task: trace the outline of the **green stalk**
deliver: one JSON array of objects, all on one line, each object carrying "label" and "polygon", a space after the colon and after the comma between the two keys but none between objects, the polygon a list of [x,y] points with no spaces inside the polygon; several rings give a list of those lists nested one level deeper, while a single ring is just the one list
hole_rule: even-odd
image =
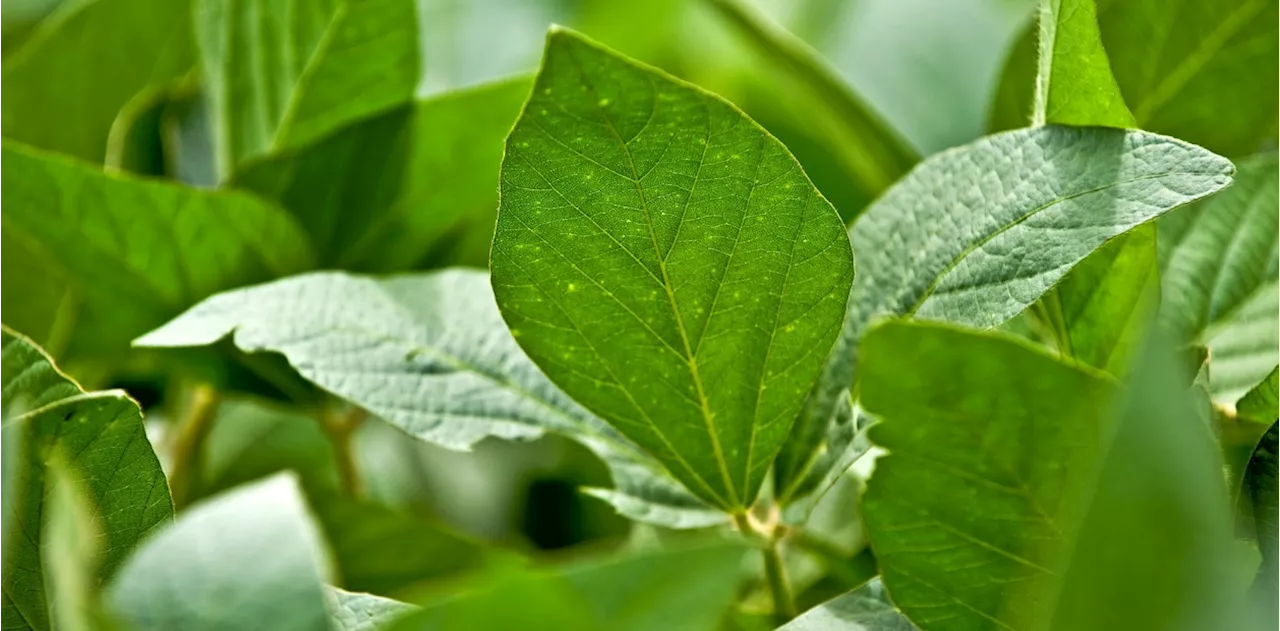
[{"label": "green stalk", "polygon": [[780,538],[776,529],[767,535],[758,531],[752,524],[745,513],[734,514],[734,520],[740,531],[758,543],[763,557],[765,577],[768,583],[773,603],[774,613],[779,625],[786,623],[798,614],[793,593],[780,552]]},{"label": "green stalk", "polygon": [[176,511],[185,508],[190,501],[194,479],[201,469],[205,441],[211,431],[217,416],[220,399],[218,391],[210,384],[200,384],[191,388],[185,412],[177,428],[178,433],[172,444],[171,454],[172,464],[169,479],[172,500]]}]

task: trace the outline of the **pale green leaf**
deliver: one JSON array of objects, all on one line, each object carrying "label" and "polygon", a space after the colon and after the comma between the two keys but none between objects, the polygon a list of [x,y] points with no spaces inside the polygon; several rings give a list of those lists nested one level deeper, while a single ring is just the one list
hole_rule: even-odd
[{"label": "pale green leaf", "polygon": [[[436,259],[466,231],[482,231],[486,242],[490,236],[497,207],[498,172],[504,140],[529,90],[530,80],[523,77],[426,99],[347,126],[319,141],[245,165],[232,183],[276,200],[293,213],[311,237],[323,265],[363,271],[396,271],[422,264],[429,257]],[[484,259],[475,263],[487,265],[488,243],[484,243]]]},{"label": "pale green leaf", "polygon": [[1197,416],[1172,354],[1148,353],[1133,371],[1137,378],[1126,396],[1101,374],[1062,363],[1043,351],[1018,340],[936,324],[893,322],[871,329],[863,345],[862,402],[882,420],[869,431],[872,441],[889,452],[878,459],[863,502],[863,517],[886,584],[896,603],[920,628],[943,631],[954,629],[1039,629],[1230,628],[1233,582],[1232,542],[1221,459],[1209,430]]},{"label": "pale green leaf", "polygon": [[1280,230],[1277,153],[1268,153],[1240,161],[1235,184],[1224,192],[1198,204],[1173,213],[1158,222],[1162,289],[1161,319],[1183,343],[1209,346],[1209,385],[1215,400],[1232,403],[1277,366],[1277,347],[1280,342],[1277,289],[1277,234]]},{"label": "pale green leaf", "polygon": [[6,55],[0,82],[7,96],[0,107],[4,137],[98,163],[104,159],[109,132],[121,108],[147,86],[159,84],[186,73],[195,64],[189,2],[170,0],[92,0],[66,3],[37,27],[30,40],[16,53]]},{"label": "pale green leaf", "polygon": [[552,29],[531,99],[509,138],[502,172],[501,201],[492,257],[493,284],[503,316],[523,348],[553,382],[665,464],[670,472],[700,498],[727,511],[750,506],[837,334],[854,266],[838,214],[819,194],[784,147],[727,102],[653,69],[643,67],[566,30]]},{"label": "pale green leaf", "polygon": [[43,571],[45,549],[41,546],[46,492],[46,462],[55,450],[63,455],[66,470],[83,482],[91,508],[99,517],[101,556],[94,582],[113,574],[140,539],[171,519],[172,507],[164,475],[148,441],[137,404],[120,390],[86,393],[59,372],[50,359],[28,339],[4,327],[2,334],[3,371],[0,375],[4,403],[6,443],[17,433],[21,445],[11,490],[10,511],[5,525],[14,531],[4,533],[2,616],[7,626],[43,631],[51,629],[45,586],[50,580]]},{"label": "pale green leaf", "polygon": [[44,523],[40,538],[43,543],[41,559],[53,628],[63,631],[97,631],[102,628],[98,588],[102,534],[86,487],[62,462],[63,452],[57,452],[46,469],[46,499]]},{"label": "pale green leaf", "polygon": [[1277,477],[1278,459],[1278,425],[1275,421],[1258,442],[1245,471],[1241,501],[1245,503],[1248,534],[1257,542],[1261,553],[1262,561],[1253,585],[1255,606],[1261,609],[1265,620],[1273,627],[1277,622],[1277,594],[1280,590],[1280,582],[1277,577],[1280,554],[1277,549],[1280,539],[1280,512],[1277,507],[1280,500]]},{"label": "pale green leaf", "polygon": [[454,449],[466,449],[488,435],[512,439],[535,438],[547,430],[562,433],[588,446],[610,466],[619,495],[604,492],[603,496],[630,517],[675,527],[691,527],[723,522],[726,518],[687,493],[656,463],[618,433],[557,389],[525,356],[503,324],[484,272],[454,270],[382,280],[336,273],[311,274],[217,295],[135,342],[141,346],[196,346],[210,344],[234,332],[235,343],[246,352],[266,350],[282,353],[305,379],[362,407],[416,437]]},{"label": "pale green leaf", "polygon": [[[48,330],[48,320],[59,319],[75,325],[66,354],[114,354],[127,348],[128,341],[217,291],[305,270],[313,264],[306,237],[284,211],[243,193],[198,191],[168,183],[100,172],[89,165],[6,142],[3,147],[3,230],[5,238],[24,244],[32,256],[4,266],[5,322],[15,327]],[[26,284],[7,282],[31,272],[42,275],[54,269],[71,290],[71,315],[46,310],[52,303],[27,304],[23,295],[14,292]],[[56,331],[48,334],[56,338],[64,335]]]},{"label": "pale green leaf", "polygon": [[195,631],[238,631],[263,627],[281,631],[331,631],[323,580],[326,573],[320,535],[312,522],[295,479],[285,473],[201,502],[179,516],[173,525],[157,533],[131,557],[107,589],[107,601],[111,611],[137,631],[181,629]]},{"label": "pale green leaf", "polygon": [[1280,366],[1272,370],[1269,375],[1247,392],[1235,405],[1237,415],[1241,418],[1264,423],[1269,421],[1274,422],[1277,418],[1280,405]]},{"label": "pale green leaf", "polygon": [[398,619],[419,609],[414,605],[366,593],[351,592],[331,587],[327,592],[330,600],[330,607],[334,631],[383,631],[391,628]]},{"label": "pale green leaf", "polygon": [[880,579],[874,579],[864,586],[823,603],[803,613],[795,619],[779,628],[778,631],[916,631],[916,627],[889,602]]},{"label": "pale green leaf", "polygon": [[[859,256],[860,279],[853,287],[843,329],[805,412],[817,419],[828,417],[840,388],[854,384],[858,339],[876,317],[911,316],[988,328],[998,326],[1031,306],[1074,267],[1108,241],[1176,207],[1215,192],[1230,183],[1233,167],[1229,161],[1182,141],[1142,132],[1051,125],[998,134],[929,158],[881,197],[850,229],[850,237]],[[812,431],[809,441],[822,436]]]},{"label": "pale green leaf", "polygon": [[[1276,139],[1279,45],[1277,4],[1271,0],[1105,0],[1098,2],[1097,23],[1112,72],[1138,127],[1178,137],[1231,157],[1252,154]],[[1032,25],[1010,52],[992,112],[992,130],[1022,127],[1029,118],[1037,71],[1032,61],[1036,56],[1036,29]],[[1093,85],[1105,87],[1106,81],[1096,76]]]},{"label": "pale green leaf", "polygon": [[413,0],[196,0],[196,34],[205,87],[211,102],[216,131],[215,148],[221,176],[230,177],[245,159],[305,143],[357,119],[403,103],[412,98],[419,76],[420,60],[417,13]]},{"label": "pale green leaf", "polygon": [[422,611],[409,616],[393,628],[400,631],[495,629],[523,629],[545,631],[609,629],[613,631],[702,631],[713,628],[730,607],[737,587],[745,550],[738,544],[720,542],[697,547],[679,546],[661,551],[586,562],[552,569],[513,569],[498,573],[488,584],[474,593],[424,607]]},{"label": "pale green leaf", "polygon": [[1098,30],[1094,0],[1041,0],[1039,25],[1039,66],[1036,79],[1034,124],[1096,125],[1120,128],[1136,127],[1136,122],[1126,106],[1110,67]]}]

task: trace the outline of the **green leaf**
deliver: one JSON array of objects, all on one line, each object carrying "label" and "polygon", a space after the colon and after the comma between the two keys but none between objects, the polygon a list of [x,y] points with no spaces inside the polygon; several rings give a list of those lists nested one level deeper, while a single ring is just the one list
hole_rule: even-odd
[{"label": "green leaf", "polygon": [[415,437],[454,449],[465,450],[486,436],[530,440],[550,429],[587,445],[611,467],[617,492],[596,492],[632,518],[673,527],[687,528],[725,522],[726,518],[687,493],[659,465],[606,424],[556,389],[522,352],[501,320],[485,273],[451,269],[443,272],[379,280],[336,273],[313,273],[215,296],[135,342],[139,347],[206,346],[234,332],[236,345],[247,352],[267,350],[282,353],[305,379],[360,406]]},{"label": "green leaf", "polygon": [[1280,413],[1280,367],[1272,369],[1269,375],[1246,393],[1235,405],[1237,415],[1241,418],[1264,423],[1270,421],[1274,422]]},{"label": "green leaf", "polygon": [[916,631],[916,627],[894,607],[888,598],[878,577],[864,586],[823,603],[803,613],[795,619],[779,628],[778,631]]},{"label": "green leaf", "polygon": [[1181,342],[1209,346],[1210,388],[1216,401],[1232,402],[1265,377],[1278,362],[1277,353],[1280,303],[1277,296],[1277,233],[1280,229],[1277,172],[1280,165],[1274,152],[1240,161],[1235,185],[1208,200],[1174,213],[1158,221],[1162,290],[1161,319]]},{"label": "green leaf", "polygon": [[[251,196],[236,192],[204,192],[162,182],[104,173],[84,164],[7,142],[3,146],[5,202],[2,217],[6,246],[10,240],[24,244],[32,256],[5,265],[4,280],[20,279],[31,270],[40,277],[55,271],[71,292],[69,313],[47,311],[55,302],[26,303],[19,291],[26,283],[5,284],[6,323],[16,327],[48,331],[50,319],[75,324],[65,354],[116,354],[127,348],[128,341],[216,291],[305,270],[313,264],[306,238],[286,213]],[[66,334],[55,330],[48,334],[57,340]]]},{"label": "green leaf", "polygon": [[98,0],[66,3],[37,27],[31,39],[15,54],[6,54],[0,84],[8,95],[0,109],[5,137],[98,163],[104,159],[109,133],[120,109],[141,90],[185,74],[194,64],[190,5],[187,1],[159,0]]},{"label": "green leaf", "polygon": [[1270,626],[1275,626],[1277,621],[1277,593],[1280,589],[1280,584],[1277,577],[1280,554],[1277,549],[1277,542],[1280,538],[1280,511],[1276,510],[1280,499],[1277,478],[1277,453],[1278,425],[1274,421],[1270,428],[1260,439],[1249,461],[1243,477],[1243,494],[1241,501],[1246,502],[1249,532],[1260,548],[1262,561],[1253,585],[1253,591],[1257,606],[1261,609]]},{"label": "green leaf", "polygon": [[323,582],[323,553],[320,536],[312,522],[294,477],[282,474],[199,503],[182,514],[172,526],[157,533],[125,565],[107,590],[107,602],[114,613],[136,631],[179,629],[211,631],[269,628],[284,631],[304,630],[331,631]]},{"label": "green leaf", "polygon": [[215,147],[221,176],[230,176],[245,159],[305,143],[355,120],[409,101],[418,82],[420,66],[416,9],[413,0],[297,0],[289,2],[270,0],[197,0],[196,34],[205,86],[212,105],[216,134]]},{"label": "green leaf", "polygon": [[724,542],[692,548],[681,546],[668,550],[545,570],[511,569],[497,575],[490,585],[476,593],[426,607],[394,627],[398,631],[457,630],[481,629],[578,630],[606,629],[621,631],[646,631],[654,629],[700,631],[713,628],[732,603],[745,550],[740,545]]},{"label": "green leaf", "polygon": [[121,390],[86,393],[57,370],[51,359],[29,340],[5,327],[0,334],[3,368],[0,378],[2,397],[6,407],[5,422],[6,443],[19,436],[21,446],[11,492],[15,493],[6,524],[14,530],[3,533],[5,543],[3,570],[3,617],[17,627],[44,631],[51,628],[45,586],[51,579],[44,575],[43,519],[46,501],[46,465],[55,452],[63,455],[66,470],[83,483],[92,510],[99,516],[102,555],[95,581],[112,576],[139,540],[172,517],[172,506],[162,469],[146,437],[138,405]]},{"label": "green leaf", "polygon": [[1039,25],[1039,67],[1036,79],[1034,124],[1097,125],[1124,129],[1137,126],[1125,103],[1111,71],[1098,29],[1094,0],[1041,0]]},{"label": "green leaf", "polygon": [[789,89],[784,92],[800,104],[808,116],[802,120],[829,141],[850,181],[858,184],[868,198],[873,198],[905,174],[919,159],[914,150],[869,107],[819,54],[798,38],[764,18],[738,0],[713,0],[709,2],[766,63],[777,69],[775,77],[785,81]]},{"label": "green leaf", "polygon": [[878,460],[864,497],[863,516],[886,585],[899,607],[920,627],[932,630],[987,628],[1038,629],[1231,628],[1233,548],[1221,459],[1209,429],[1197,416],[1172,353],[1144,353],[1129,392],[1122,397],[1111,381],[1092,371],[1064,364],[1027,342],[933,324],[893,322],[871,329],[863,343],[862,402],[883,420],[870,429],[871,440],[889,452]]},{"label": "green leaf", "polygon": [[819,194],[784,147],[727,102],[657,71],[637,64],[572,33],[553,28],[531,99],[509,138],[502,171],[501,200],[492,257],[493,286],[504,317],[522,347],[551,380],[658,459],[692,492],[719,508],[734,512],[751,504],[835,338],[853,274],[853,262],[838,214]]},{"label": "green leaf", "polygon": [[[1276,3],[1265,0],[1221,0],[1213,2],[1194,0],[1124,0],[1099,3],[1097,21],[1110,66],[1125,102],[1129,104],[1137,127],[1175,136],[1231,157],[1251,154],[1276,139],[1276,128],[1280,43],[1275,25],[1278,19]],[[1036,29],[1030,27],[1009,53],[992,116],[992,130],[1025,126],[1030,111],[1037,68],[1026,60],[1036,58]],[[1106,81],[1095,75],[1093,84],[1106,94]]]},{"label": "green leaf", "polygon": [[87,488],[60,460],[63,454],[59,452],[46,468],[46,515],[40,537],[43,543],[42,568],[53,628],[68,631],[94,631],[103,628],[103,618],[97,590],[102,536]]},{"label": "green leaf", "polygon": [[241,484],[287,470],[294,472],[306,487],[320,489],[338,489],[339,483],[332,444],[315,418],[300,410],[272,402],[251,398],[227,397],[218,404],[217,417],[204,441],[198,480],[192,499],[213,495]]},{"label": "green leaf", "polygon": [[330,607],[335,631],[382,631],[391,628],[397,620],[419,609],[413,605],[365,593],[354,593],[331,587],[328,591],[330,598]]},{"label": "green leaf", "polygon": [[310,235],[324,265],[364,271],[397,271],[420,265],[467,229],[482,228],[488,240],[497,208],[497,181],[504,140],[529,90],[530,80],[523,77],[426,99],[350,125],[316,142],[245,165],[232,184],[263,194],[287,207]]},{"label": "green leaf", "polygon": [[[998,134],[929,158],[881,197],[850,229],[851,242],[860,254],[860,281],[853,286],[843,329],[797,427],[820,427],[838,401],[839,389],[854,384],[860,336],[876,317],[911,316],[988,328],[1002,324],[1034,303],[1085,258],[1117,236],[1176,207],[1219,190],[1231,182],[1232,164],[1221,157],[1174,139],[1141,132],[1051,125]],[[822,431],[793,434],[791,450],[802,454],[821,445]]]}]

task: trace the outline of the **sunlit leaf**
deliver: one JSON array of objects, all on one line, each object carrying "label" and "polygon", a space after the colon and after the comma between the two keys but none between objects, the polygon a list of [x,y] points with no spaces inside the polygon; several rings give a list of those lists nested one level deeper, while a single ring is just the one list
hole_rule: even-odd
[{"label": "sunlit leaf", "polygon": [[1280,367],[1273,369],[1270,374],[1246,393],[1235,405],[1238,417],[1260,422],[1275,421],[1280,407]]},{"label": "sunlit leaf", "polygon": [[329,590],[331,615],[333,620],[335,631],[381,631],[391,628],[399,618],[418,610],[416,606],[394,600],[365,593],[351,592],[334,588]]}]

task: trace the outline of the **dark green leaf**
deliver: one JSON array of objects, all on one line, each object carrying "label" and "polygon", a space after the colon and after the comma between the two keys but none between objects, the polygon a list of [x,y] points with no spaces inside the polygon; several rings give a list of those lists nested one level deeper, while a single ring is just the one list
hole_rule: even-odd
[{"label": "dark green leaf", "polygon": [[486,590],[434,605],[404,619],[395,629],[402,631],[493,629],[520,629],[544,631],[609,629],[619,631],[702,631],[713,628],[731,604],[737,586],[744,549],[738,545],[721,543],[692,549],[685,547],[605,561],[588,562],[550,570],[509,570],[500,574]]},{"label": "dark green leaf", "polygon": [[1277,366],[1277,346],[1280,342],[1277,249],[1280,208],[1277,153],[1268,153],[1240,161],[1235,184],[1221,194],[1162,218],[1158,224],[1162,278],[1162,302],[1160,316],[1182,343],[1208,345],[1210,388],[1215,400],[1232,403]]},{"label": "dark green leaf", "polygon": [[637,64],[570,32],[553,28],[531,99],[509,138],[502,171],[502,197],[492,257],[493,284],[503,316],[523,348],[553,382],[657,458],[692,492],[716,506],[733,512],[751,504],[837,334],[854,266],[839,216],[819,194],[784,147],[727,102],[654,70]]},{"label": "dark green leaf", "polygon": [[294,477],[282,474],[208,500],[183,513],[172,526],[157,533],[124,566],[108,589],[107,600],[113,612],[137,631],[181,629],[195,631],[238,631],[263,627],[283,631],[331,631],[323,580],[323,553],[320,536],[312,522]]},{"label": "dark green leaf", "polygon": [[497,206],[497,185],[503,142],[528,92],[530,79],[520,78],[434,97],[352,124],[319,141],[248,165],[233,183],[277,200],[296,215],[316,246],[322,265],[369,271],[398,271],[422,264],[430,253],[435,257],[465,230],[481,230],[488,240]]},{"label": "dark green leaf", "polygon": [[229,177],[245,159],[309,142],[354,120],[406,102],[412,97],[419,78],[420,57],[416,10],[413,0],[246,0],[197,0],[196,32],[205,86],[211,100],[217,133],[215,144],[220,175]]},{"label": "dark green leaf", "polygon": [[1269,626],[1277,626],[1277,594],[1280,589],[1277,577],[1280,554],[1276,549],[1280,538],[1280,515],[1277,506],[1280,502],[1277,479],[1278,437],[1278,425],[1275,421],[1259,441],[1250,459],[1243,478],[1243,495],[1240,500],[1246,503],[1250,533],[1258,544],[1263,559],[1253,586],[1255,605],[1261,609],[1264,617],[1260,619],[1269,622]]},{"label": "dark green leaf", "polygon": [[[27,247],[32,256],[5,264],[4,279],[22,279],[29,271],[41,276],[54,272],[72,293],[57,303],[38,301],[29,305],[18,291],[26,283],[5,284],[5,323],[25,329],[48,330],[51,319],[75,326],[66,354],[115,354],[127,348],[127,342],[216,291],[305,270],[313,264],[306,238],[284,211],[243,193],[197,191],[168,183],[104,173],[84,164],[7,142],[3,145],[4,236]],[[64,338],[67,331],[53,330],[47,334],[56,340]],[[71,300],[70,314],[62,313],[61,301]],[[55,304],[60,311],[46,311]]]},{"label": "dark green leaf", "polygon": [[1241,418],[1264,423],[1270,421],[1274,422],[1280,412],[1280,367],[1273,369],[1270,374],[1246,393],[1236,404],[1237,415]]},{"label": "dark green leaf", "polygon": [[726,518],[687,493],[655,462],[602,421],[561,393],[523,354],[501,320],[485,273],[452,269],[437,273],[380,280],[334,273],[310,274],[215,296],[135,342],[141,346],[195,346],[211,344],[235,331],[235,343],[244,351],[270,350],[284,354],[303,377],[383,418],[413,436],[454,449],[466,450],[486,435],[518,440],[538,437],[546,430],[560,432],[587,445],[610,466],[618,491],[598,493],[630,517],[673,527],[694,527],[723,522]]},{"label": "dark green leaf", "polygon": [[43,518],[46,494],[46,464],[56,451],[63,456],[66,470],[84,485],[92,511],[98,514],[102,554],[95,581],[112,575],[141,538],[170,519],[173,510],[163,472],[145,434],[140,409],[122,390],[86,393],[56,370],[50,358],[29,340],[5,327],[0,335],[3,345],[2,395],[6,409],[6,444],[15,432],[21,435],[13,491],[7,523],[14,531],[3,533],[5,544],[3,568],[3,616],[7,625],[42,631],[51,629],[45,586],[54,579],[44,576]]},{"label": "dark green leaf", "polygon": [[916,631],[916,627],[894,607],[889,600],[879,579],[873,579],[869,584],[826,602],[806,612],[777,630],[779,631]]},{"label": "dark green leaf", "polygon": [[39,27],[31,39],[17,52],[4,58],[2,88],[8,95],[0,109],[4,136],[38,147],[68,154],[93,162],[102,162],[106,151],[108,135],[120,109],[145,87],[162,83],[186,73],[194,64],[190,2],[171,0],[100,0],[65,3]]},{"label": "dark green leaf", "polygon": [[1149,628],[1231,628],[1233,553],[1221,459],[1208,429],[1196,415],[1172,354],[1148,353],[1133,372],[1138,376],[1127,396],[1119,397],[1109,378],[1059,362],[1042,351],[1019,341],[931,324],[891,323],[870,330],[864,343],[861,397],[868,410],[884,419],[870,430],[871,439],[890,453],[878,459],[864,499],[863,516],[887,586],[900,608],[920,627],[932,630],[987,628],[1122,629]]}]

